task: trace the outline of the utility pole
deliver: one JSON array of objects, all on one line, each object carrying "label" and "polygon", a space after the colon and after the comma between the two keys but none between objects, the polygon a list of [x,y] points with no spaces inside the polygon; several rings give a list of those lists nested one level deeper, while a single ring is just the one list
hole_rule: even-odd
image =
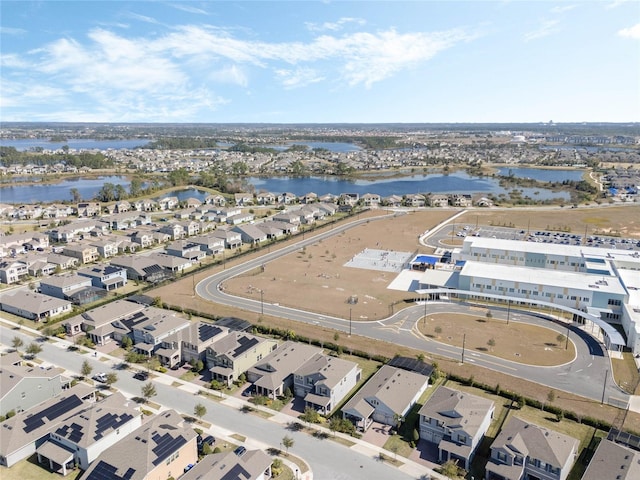
[{"label": "utility pole", "polygon": [[349,336],[351,336],[352,332],[352,309],[350,306],[349,313]]},{"label": "utility pole", "polygon": [[569,325],[567,327],[566,341],[565,346],[565,350],[567,350],[568,349],[569,335],[570,332]]},{"label": "utility pole", "polygon": [[465,347],[466,341],[466,334],[467,333],[463,334],[463,341],[462,352],[461,363],[464,364]]},{"label": "utility pole", "polygon": [[509,325],[510,315],[510,311],[511,299],[508,300],[508,304],[507,321],[507,325]]}]

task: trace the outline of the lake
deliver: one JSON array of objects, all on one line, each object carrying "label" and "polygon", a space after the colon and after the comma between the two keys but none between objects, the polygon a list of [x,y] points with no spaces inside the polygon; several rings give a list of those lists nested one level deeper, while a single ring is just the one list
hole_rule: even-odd
[{"label": "lake", "polygon": [[0,139],[0,146],[13,147],[20,151],[26,151],[38,147],[48,150],[56,150],[62,148],[65,144],[71,149],[81,150],[96,149],[102,150],[113,149],[131,149],[147,145],[151,141],[146,139],[103,140],[89,139],[69,139],[65,142],[51,142],[46,139]]},{"label": "lake", "polygon": [[[448,175],[438,174],[419,174],[393,178],[357,179],[342,179],[334,177],[274,177],[270,178],[250,177],[246,180],[258,191],[269,191],[275,193],[289,192],[301,196],[310,192],[314,192],[321,196],[330,193],[336,195],[347,192],[360,194],[373,193],[383,196],[419,193],[506,194],[510,191],[499,185],[499,180],[491,177],[474,177],[461,170]],[[92,200],[105,183],[121,184],[128,190],[130,181],[124,176],[113,175],[100,177],[96,179],[82,178],[70,179],[54,184],[15,185],[0,188],[0,203],[48,203],[71,200],[70,188],[78,188],[83,200]],[[570,196],[568,192],[556,192],[540,188],[517,188],[522,191],[522,196],[542,200],[557,198],[569,200]],[[182,200],[192,196],[201,200],[208,194],[197,190],[185,190],[189,193],[180,192],[176,195]]]},{"label": "lake", "polygon": [[528,178],[545,182],[561,182],[564,180],[581,181],[585,170],[567,169],[549,169],[527,168],[502,167],[498,169],[498,174],[502,176],[508,176],[512,174],[514,177],[523,178]]}]

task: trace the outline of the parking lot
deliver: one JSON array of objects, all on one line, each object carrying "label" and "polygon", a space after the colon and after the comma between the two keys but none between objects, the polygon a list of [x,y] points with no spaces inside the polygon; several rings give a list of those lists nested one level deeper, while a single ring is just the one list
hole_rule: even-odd
[{"label": "parking lot", "polygon": [[461,240],[468,236],[526,241],[563,245],[585,246],[625,250],[640,251],[640,240],[634,239],[596,235],[590,235],[586,236],[574,233],[534,230],[530,231],[505,227],[491,226],[455,225],[457,226],[447,226],[428,239],[429,244],[438,248],[451,247],[451,239]]}]

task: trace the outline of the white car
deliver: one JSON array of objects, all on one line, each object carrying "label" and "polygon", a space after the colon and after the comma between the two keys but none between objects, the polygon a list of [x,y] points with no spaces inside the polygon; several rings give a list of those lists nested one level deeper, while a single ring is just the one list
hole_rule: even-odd
[{"label": "white car", "polygon": [[106,383],[107,379],[107,378],[105,373],[99,373],[95,375],[94,375],[93,379],[96,381],[103,383]]}]

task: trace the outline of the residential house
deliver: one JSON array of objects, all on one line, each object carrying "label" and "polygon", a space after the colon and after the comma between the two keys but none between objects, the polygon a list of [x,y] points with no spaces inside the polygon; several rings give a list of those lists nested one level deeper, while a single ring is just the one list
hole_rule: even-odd
[{"label": "residential house", "polygon": [[242,193],[238,193],[234,194],[234,197],[235,205],[240,206],[249,206],[253,205],[254,201],[253,198],[253,194],[244,192]]},{"label": "residential house", "polygon": [[325,202],[318,204],[317,207],[323,212],[325,216],[331,216],[335,214],[338,210],[338,206],[332,203],[323,203]]},{"label": "residential house", "polygon": [[383,203],[387,206],[392,207],[398,207],[402,205],[403,198],[401,196],[397,195],[391,195],[383,199]]},{"label": "residential house", "polygon": [[11,261],[0,263],[0,282],[10,285],[18,282],[25,278],[29,275],[28,266],[25,262],[21,261]]},{"label": "residential house", "polygon": [[270,192],[261,192],[256,195],[257,204],[260,205],[271,205],[275,203],[276,198],[275,194],[274,194]]},{"label": "residential house", "polygon": [[98,202],[82,202],[78,203],[76,209],[78,217],[92,217],[100,215],[101,211],[101,204]]},{"label": "residential house", "polygon": [[92,286],[92,282],[90,278],[73,273],[74,274],[61,275],[57,275],[42,279],[40,282],[40,291],[42,294],[66,300],[71,300],[71,297],[76,293],[83,290],[88,289]]},{"label": "residential house", "polygon": [[229,333],[227,328],[204,322],[195,322],[190,324],[187,328],[182,329],[163,341],[163,348],[180,349],[181,362],[199,361],[206,362],[206,348]]},{"label": "residential house", "polygon": [[218,194],[214,194],[216,195],[210,195],[205,198],[205,202],[206,204],[210,204],[216,206],[224,207],[226,204],[226,200],[223,195]]},{"label": "residential house", "polygon": [[419,411],[419,438],[438,445],[439,462],[443,463],[450,460],[457,461],[459,466],[468,471],[476,450],[490,425],[495,410],[495,406],[493,401],[464,392],[441,386],[436,390]]},{"label": "residential house", "polygon": [[296,195],[292,193],[288,192],[284,192],[277,196],[277,202],[284,205],[290,205],[296,203],[298,199]]},{"label": "residential house", "polygon": [[[146,318],[144,315],[139,315],[145,308],[145,306],[131,301],[123,300],[117,300],[83,313],[79,316],[82,328],[96,345],[103,345],[114,339],[116,328],[120,328],[120,336],[115,340],[121,340],[121,337],[130,333],[130,329],[119,324],[114,327],[118,322],[134,318],[137,319],[141,317]],[[76,323],[76,316],[64,324],[68,333]]]},{"label": "residential house", "polygon": [[280,225],[285,226],[284,222],[264,222],[254,225],[265,234],[267,239],[272,240],[278,239],[286,235],[283,227],[282,229]]},{"label": "residential house", "polygon": [[176,223],[182,227],[184,232],[186,236],[191,236],[198,235],[201,230],[201,226],[199,222],[193,221],[181,221]]},{"label": "residential house", "polygon": [[170,240],[177,240],[181,239],[185,237],[187,233],[184,229],[182,225],[177,223],[169,223],[164,225],[157,230],[157,232],[165,234],[169,236]]},{"label": "residential house", "polygon": [[304,399],[306,407],[319,411],[324,415],[331,413],[334,409],[360,381],[362,371],[357,363],[318,352],[308,360],[293,373],[294,383],[294,395]]},{"label": "residential house", "polygon": [[243,332],[229,331],[227,335],[216,341],[206,349],[206,364],[210,371],[213,379],[229,385],[238,379],[240,375],[269,354],[278,345],[275,340],[259,337]]},{"label": "residential house", "polygon": [[232,249],[239,248],[242,244],[241,234],[230,230],[218,229],[213,232],[209,235],[224,240],[225,244],[225,248]]},{"label": "residential house", "polygon": [[[624,444],[617,443],[607,439],[602,439],[599,444],[583,475],[581,480],[632,480],[640,478],[640,451],[635,450]],[[637,443],[638,438],[637,435],[635,438]]]},{"label": "residential house", "polygon": [[388,425],[398,425],[428,387],[429,380],[427,376],[387,365],[383,365],[359,391],[342,407],[343,417],[353,422],[359,430],[366,431],[374,421]]},{"label": "residential house", "polygon": [[225,247],[225,241],[221,238],[212,235],[208,234],[206,235],[190,237],[190,242],[197,245],[198,245],[205,255],[215,255],[223,251]]},{"label": "residential house", "polygon": [[172,273],[164,269],[162,265],[156,260],[146,256],[134,255],[117,257],[110,262],[112,266],[125,268],[128,280],[143,281],[151,283],[157,283],[172,277]]},{"label": "residential house", "polygon": [[226,223],[232,225],[238,225],[242,223],[247,223],[253,221],[255,217],[254,216],[253,214],[246,212],[248,213],[242,213],[235,215],[230,216],[226,218]]},{"label": "residential house", "polygon": [[197,432],[174,410],[167,410],[156,415],[124,438],[102,452],[93,462],[83,476],[83,480],[125,479],[130,480],[154,480],[181,477],[189,465],[194,465],[198,462],[197,439]]},{"label": "residential house", "polygon": [[261,450],[247,450],[243,455],[239,456],[230,451],[206,455],[203,459],[186,473],[179,478],[182,480],[270,480],[272,476],[271,468],[272,458]]},{"label": "residential house", "polygon": [[17,413],[28,410],[37,405],[61,393],[63,389],[69,385],[70,380],[62,376],[63,369],[51,367],[45,368],[23,364],[18,354],[14,352],[2,357],[2,364],[0,368],[0,415],[5,416],[10,411]]},{"label": "residential house", "polygon": [[561,480],[566,479],[577,457],[579,444],[578,440],[569,436],[525,421],[517,417],[511,417],[496,438],[491,446],[491,454],[486,466],[485,480],[524,480],[528,479]]},{"label": "residential house", "polygon": [[301,224],[301,220],[300,215],[296,212],[283,212],[273,216],[273,221],[290,223],[289,224],[298,226]]},{"label": "residential house", "polygon": [[318,200],[318,196],[315,192],[310,192],[301,197],[301,203],[307,204],[316,203]]},{"label": "residential house", "polygon": [[57,242],[68,243],[81,239],[92,230],[96,228],[101,230],[107,226],[102,224],[102,222],[95,220],[81,220],[62,226],[58,227],[48,232],[51,241]]},{"label": "residential house", "polygon": [[380,195],[367,193],[368,194],[364,194],[361,198],[364,205],[365,206],[370,207],[374,207],[374,208],[379,206],[381,202],[381,198]]},{"label": "residential house", "polygon": [[43,320],[72,311],[72,305],[70,301],[64,300],[34,292],[23,290],[19,290],[11,294],[5,294],[0,297],[0,309],[5,311],[37,322]]},{"label": "residential house", "polygon": [[76,244],[65,246],[63,251],[64,255],[72,257],[78,259],[80,263],[85,264],[94,262],[99,259],[98,249],[94,246],[86,244]]},{"label": "residential house", "polygon": [[449,196],[446,194],[428,194],[427,198],[429,206],[434,207],[445,207],[449,206]]},{"label": "residential house", "polygon": [[125,268],[113,265],[100,264],[94,266],[88,267],[78,270],[78,275],[92,279],[91,280],[92,286],[110,291],[123,287],[127,284],[127,272]]},{"label": "residential house", "polygon": [[44,442],[50,433],[61,423],[85,408],[88,402],[95,401],[95,389],[84,384],[80,383],[23,412],[19,412],[14,416],[6,420],[0,424],[0,465],[10,467],[36,453],[36,448]]},{"label": "residential house", "polygon": [[141,248],[148,248],[152,246],[154,242],[153,235],[149,232],[141,231],[137,231],[130,235],[131,241],[135,243],[140,245]]},{"label": "residential house", "polygon": [[166,248],[166,254],[188,259],[195,263],[201,260],[206,256],[206,252],[201,249],[201,245],[190,240],[177,240],[168,245]]},{"label": "residential house", "polygon": [[252,383],[256,394],[267,396],[273,398],[284,395],[284,392],[289,388],[293,393],[294,381],[294,372],[321,351],[318,347],[291,341],[285,341],[250,368],[247,372],[247,380]]},{"label": "residential house", "polygon": [[147,318],[143,321],[130,324],[131,336],[134,344],[134,348],[141,353],[152,354],[157,352],[162,361],[165,356],[163,363],[171,367],[179,363],[180,359],[179,349],[177,352],[177,358],[175,352],[169,355],[167,351],[160,351],[162,348],[162,342],[169,337],[179,331],[189,327],[190,323],[189,320],[178,316],[175,313],[160,309],[148,307],[143,313]]},{"label": "residential house", "polygon": [[172,210],[176,208],[179,204],[179,200],[177,196],[168,196],[162,198],[158,200],[158,205],[159,209],[163,211],[168,210]]},{"label": "residential house", "polygon": [[73,257],[56,253],[51,254],[47,255],[47,262],[53,264],[57,268],[59,267],[60,270],[67,270],[72,268],[76,266],[80,263],[78,259]]},{"label": "residential house", "polygon": [[99,256],[103,258],[108,258],[116,256],[118,253],[118,247],[120,240],[113,238],[104,238],[89,242],[90,246],[96,247]]},{"label": "residential house", "polygon": [[193,261],[187,258],[178,257],[162,253],[155,252],[146,257],[150,260],[154,261],[163,268],[169,272],[173,274],[181,273],[185,270],[193,266]]},{"label": "residential house", "polygon": [[187,209],[188,208],[194,208],[198,207],[202,205],[202,203],[199,199],[191,197],[185,200],[184,203]]},{"label": "residential house", "polygon": [[48,439],[37,447],[36,452],[38,463],[48,465],[49,470],[59,471],[64,476],[68,473],[66,468],[68,464],[76,465],[83,470],[88,469],[91,463],[97,458],[108,448],[117,443],[142,425],[142,415],[135,404],[117,392],[91,404],[58,424],[56,428],[50,432]]},{"label": "residential house", "polygon": [[449,194],[449,204],[453,206],[458,207],[466,208],[472,206],[472,196],[468,194]]},{"label": "residential house", "polygon": [[239,225],[234,227],[233,231],[240,233],[243,244],[255,245],[259,244],[267,240],[267,234],[262,230],[256,226],[248,224],[250,225]]}]

